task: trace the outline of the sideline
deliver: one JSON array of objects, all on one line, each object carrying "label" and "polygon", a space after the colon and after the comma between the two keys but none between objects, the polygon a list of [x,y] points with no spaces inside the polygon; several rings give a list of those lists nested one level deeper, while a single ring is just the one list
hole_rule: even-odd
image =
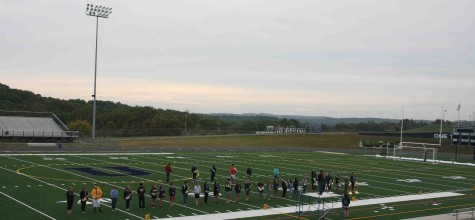
[{"label": "sideline", "polygon": [[15,201],[20,204],[29,208],[32,210],[37,212],[50,219],[55,220],[56,220],[56,219],[36,209],[16,199],[0,191],[0,195],[1,194]]},{"label": "sideline", "polygon": [[[296,213],[296,209],[295,205],[290,207],[278,208],[271,208],[267,210],[262,209],[258,210],[243,211],[226,213],[220,213],[204,215],[193,216],[179,217],[172,217],[174,219],[179,220],[197,220],[220,219],[235,219],[242,218],[259,217],[279,214],[286,213]],[[439,193],[432,193],[417,195],[411,195],[391,197],[372,199],[358,200],[351,203],[351,207],[382,204],[388,203],[403,202],[408,201],[429,199],[450,197],[463,195],[464,194],[449,192],[443,192]],[[336,202],[329,206],[335,207],[335,209],[341,208],[341,202]],[[314,204],[304,205],[309,207],[309,211],[316,211]],[[173,219],[169,218],[164,218],[167,219]]]}]

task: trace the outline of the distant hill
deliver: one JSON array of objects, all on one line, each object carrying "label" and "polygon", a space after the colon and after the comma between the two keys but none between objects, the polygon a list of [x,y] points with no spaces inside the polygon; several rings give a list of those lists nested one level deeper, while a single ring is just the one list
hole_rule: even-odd
[{"label": "distant hill", "polygon": [[236,117],[254,117],[258,116],[263,117],[268,117],[280,119],[286,118],[289,119],[295,119],[305,124],[314,125],[319,124],[323,124],[331,126],[342,123],[350,124],[365,123],[369,121],[376,123],[386,122],[393,123],[399,123],[401,119],[395,119],[373,118],[335,118],[323,116],[310,116],[288,115],[278,115],[263,113],[246,113],[240,114],[218,113],[213,113],[209,115],[214,115],[220,117],[229,117],[227,118]]}]

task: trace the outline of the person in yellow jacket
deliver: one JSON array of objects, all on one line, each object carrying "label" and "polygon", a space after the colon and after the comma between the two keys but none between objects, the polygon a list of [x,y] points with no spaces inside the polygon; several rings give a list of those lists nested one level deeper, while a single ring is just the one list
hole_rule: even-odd
[{"label": "person in yellow jacket", "polygon": [[100,187],[96,184],[94,184],[94,186],[90,194],[91,198],[92,197],[94,212],[96,212],[96,208],[98,208],[99,212],[102,212],[100,205],[101,200],[103,193]]}]

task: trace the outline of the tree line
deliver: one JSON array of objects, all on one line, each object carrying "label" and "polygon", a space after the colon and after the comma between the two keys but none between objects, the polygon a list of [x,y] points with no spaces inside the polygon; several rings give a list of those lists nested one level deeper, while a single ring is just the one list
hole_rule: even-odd
[{"label": "tree line", "polygon": [[[182,135],[185,129],[189,132],[201,131],[203,133],[221,134],[234,133],[253,133],[265,130],[267,126],[293,127],[310,129],[314,125],[307,122],[289,118],[280,118],[275,116],[255,115],[250,116],[227,114],[218,115],[191,113],[167,109],[163,109],[146,106],[130,106],[119,102],[103,101],[98,100],[96,106],[96,129],[105,131],[126,130],[141,130],[145,132],[158,131],[157,135]],[[14,89],[0,83],[0,110],[17,111],[53,112],[72,130],[80,130],[86,133],[91,130],[93,101],[87,101],[79,99],[60,100],[56,98],[46,97],[27,91]],[[332,126],[324,124],[320,125],[324,131],[349,132],[371,131],[376,132],[398,131],[401,124],[392,122],[384,122],[376,123],[372,121],[357,123],[340,123]],[[426,126],[428,122],[405,119],[404,124],[405,130]]]}]

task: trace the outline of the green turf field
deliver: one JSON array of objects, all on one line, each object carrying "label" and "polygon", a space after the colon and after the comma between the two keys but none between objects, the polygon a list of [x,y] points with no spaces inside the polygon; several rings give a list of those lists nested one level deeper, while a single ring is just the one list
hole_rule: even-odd
[{"label": "green turf field", "polygon": [[[446,213],[458,208],[475,207],[475,167],[471,166],[402,161],[363,155],[308,151],[228,150],[197,150],[185,152],[171,152],[167,154],[152,153],[132,154],[107,153],[94,155],[78,154],[43,155],[10,155],[4,154],[0,156],[0,196],[2,219],[143,219],[146,214],[150,214],[151,218],[176,218],[186,216],[195,216],[189,219],[214,219],[220,213],[226,213],[226,218],[237,218],[247,211],[254,210],[262,210],[264,203],[273,208],[291,207],[292,213],[280,213],[279,209],[263,211],[276,215],[251,217],[247,219],[296,219],[296,196],[281,198],[283,192],[279,191],[279,197],[268,200],[259,200],[256,183],[260,179],[266,180],[273,178],[273,167],[278,165],[281,177],[302,179],[304,175],[309,176],[312,169],[322,169],[326,172],[344,177],[355,171],[359,184],[359,193],[352,204],[378,199],[392,200],[401,196],[414,195],[433,195],[430,193],[451,192],[459,194],[453,196],[377,204],[350,206],[351,217],[357,219],[398,219]],[[147,192],[153,183],[165,184],[164,166],[171,161],[173,172],[170,179],[177,185],[177,193],[174,207],[167,202],[162,206],[151,210],[149,197],[146,198],[146,210],[139,210],[137,195],[132,198],[130,211],[125,211],[125,203],[123,197],[123,188],[129,184],[135,192],[140,182],[144,182]],[[202,196],[199,205],[195,206],[193,197],[189,195],[187,207],[183,205],[180,187],[184,180],[191,180],[191,168],[195,163],[200,171],[199,182],[209,181],[209,170],[212,163],[217,166],[217,176],[222,188],[219,202],[215,204],[210,196],[209,205],[204,205]],[[103,200],[103,213],[92,213],[92,205],[87,205],[85,214],[81,214],[78,195],[73,208],[73,215],[66,215],[66,189],[71,185],[77,194],[85,185],[91,190],[94,183],[98,183],[104,192],[104,197],[108,199],[111,186],[117,186],[119,190],[118,212],[111,212],[110,204]],[[251,201],[245,201],[243,189],[240,203],[232,202],[228,204],[224,201],[224,185],[231,163],[235,164],[238,170],[238,180],[245,180],[245,170],[249,165],[253,169]],[[303,219],[316,219],[316,212],[309,211],[315,199],[308,197],[303,197],[304,207]],[[90,168],[103,173],[94,175],[70,168]],[[119,167],[141,171],[141,175],[135,176]],[[331,219],[340,219],[340,213],[330,213],[327,217]],[[326,200],[327,202],[340,201],[340,197]],[[166,201],[168,201],[168,186],[167,190]],[[234,191],[231,198],[235,199]]]}]

